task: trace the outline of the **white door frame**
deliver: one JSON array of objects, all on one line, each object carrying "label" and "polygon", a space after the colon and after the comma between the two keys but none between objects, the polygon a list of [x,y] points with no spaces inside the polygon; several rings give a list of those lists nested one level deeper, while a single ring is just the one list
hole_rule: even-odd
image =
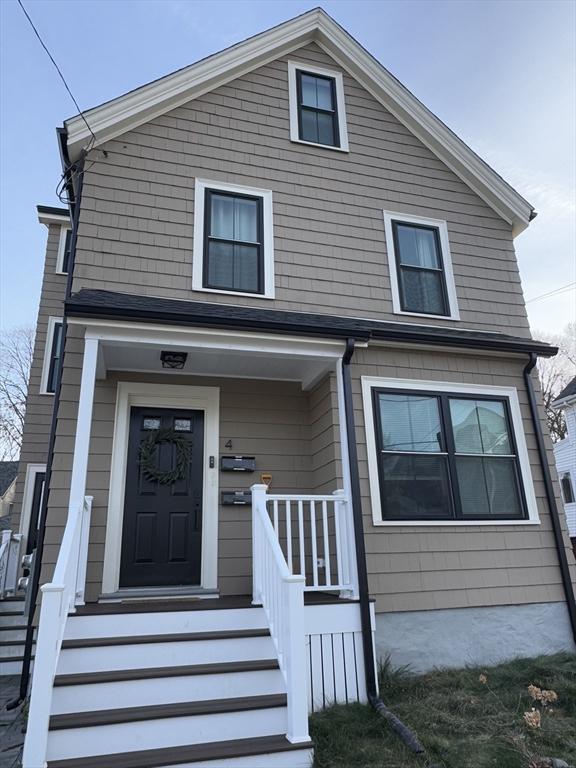
[{"label": "white door frame", "polygon": [[[203,500],[201,570],[201,588],[213,590],[217,589],[218,533],[218,464],[217,459],[219,451],[219,387],[211,387],[134,382],[118,382],[114,428],[103,573],[102,593],[109,594],[119,590],[119,581],[127,457],[130,420],[130,410],[132,406],[159,407],[199,410],[204,412]],[[215,457],[214,467],[209,466],[209,456]]]}]

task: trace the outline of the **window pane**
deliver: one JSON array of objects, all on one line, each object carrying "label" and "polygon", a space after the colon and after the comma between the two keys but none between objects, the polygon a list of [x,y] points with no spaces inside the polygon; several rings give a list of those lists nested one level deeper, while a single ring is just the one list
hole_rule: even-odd
[{"label": "window pane", "polygon": [[382,450],[401,451],[440,452],[442,448],[441,426],[438,403],[436,397],[379,393],[380,420],[382,429],[381,446]]},{"label": "window pane", "polygon": [[209,287],[229,289],[233,288],[233,244],[217,242],[210,242],[208,245],[208,274],[207,278]]},{"label": "window pane", "polygon": [[253,246],[234,245],[234,289],[249,292],[258,292],[259,288],[258,271],[258,248]]},{"label": "window pane", "polygon": [[68,228],[66,231],[64,248],[62,268],[62,272],[68,272],[69,266],[70,248],[71,240],[71,236],[72,230]]},{"label": "window pane", "polygon": [[498,401],[459,399],[451,398],[449,402],[456,452],[461,453],[500,454],[512,454],[505,411],[503,403]]},{"label": "window pane", "polygon": [[301,73],[302,104],[308,106],[315,108],[318,107],[317,92],[317,86],[316,88],[317,79],[313,76]]},{"label": "window pane", "polygon": [[57,322],[54,326],[54,330],[52,340],[50,364],[47,385],[47,392],[53,393],[55,391],[61,353],[62,337],[62,324]]},{"label": "window pane", "polygon": [[328,79],[319,78],[316,80],[317,94],[317,105],[319,109],[333,110],[332,95],[332,81]]},{"label": "window pane", "polygon": [[443,290],[443,281],[441,272],[430,272],[426,270],[400,268],[400,287],[402,294],[404,310],[432,314],[447,315]]},{"label": "window pane", "polygon": [[447,466],[447,458],[439,456],[414,456],[382,454],[382,517],[408,518],[450,517],[451,513]]},{"label": "window pane", "polygon": [[235,198],[234,203],[234,240],[253,243],[258,242],[258,228],[257,224],[258,212],[258,204],[256,200],[251,200],[243,198]]},{"label": "window pane", "polygon": [[462,507],[462,516],[467,517],[495,516],[516,517],[521,516],[522,512],[516,480],[514,460],[506,458],[474,457],[457,457],[456,462],[458,482]]},{"label": "window pane", "polygon": [[438,252],[436,238],[434,230],[395,223],[399,252],[399,259],[401,264],[429,268],[441,268],[441,263]]},{"label": "window pane", "polygon": [[301,119],[302,125],[301,138],[303,141],[307,141],[315,143],[319,143],[318,132],[318,113],[305,109],[301,109]]},{"label": "window pane", "polygon": [[317,117],[318,125],[318,142],[325,145],[335,146],[334,117],[331,115],[323,113],[318,113]]},{"label": "window pane", "polygon": [[575,499],[571,479],[570,473],[564,473],[561,478],[561,485],[564,503],[569,504],[574,503]]},{"label": "window pane", "polygon": [[222,195],[213,194],[209,196],[211,201],[210,235],[216,237],[233,240],[234,238],[234,198]]}]

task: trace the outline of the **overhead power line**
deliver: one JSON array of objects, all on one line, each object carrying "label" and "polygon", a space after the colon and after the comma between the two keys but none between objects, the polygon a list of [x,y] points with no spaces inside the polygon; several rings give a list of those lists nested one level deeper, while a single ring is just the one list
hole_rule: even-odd
[{"label": "overhead power line", "polygon": [[89,124],[84,114],[80,108],[61,70],[43,40],[21,0],[17,1],[40,43],[54,66],[60,77],[78,112],[82,118],[92,137],[92,142],[96,142],[96,137]]},{"label": "overhead power line", "polygon": [[527,300],[526,303],[529,303],[561,294],[570,291],[576,287],[576,281],[570,283],[548,292],[532,298]]}]

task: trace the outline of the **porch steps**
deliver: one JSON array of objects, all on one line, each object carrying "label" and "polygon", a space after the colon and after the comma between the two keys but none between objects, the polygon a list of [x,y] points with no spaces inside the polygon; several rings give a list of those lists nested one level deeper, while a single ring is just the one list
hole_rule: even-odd
[{"label": "porch steps", "polygon": [[307,768],[312,762],[312,743],[292,744],[286,739],[287,721],[286,688],[262,609],[238,603],[217,609],[217,600],[196,601],[193,606],[176,600],[172,601],[85,606],[69,617],[54,683],[48,741],[48,768],[149,768],[193,766],[197,768]]},{"label": "porch steps", "polygon": [[25,598],[11,596],[0,600],[0,676],[17,675],[21,672],[26,632],[26,620],[24,614]]}]

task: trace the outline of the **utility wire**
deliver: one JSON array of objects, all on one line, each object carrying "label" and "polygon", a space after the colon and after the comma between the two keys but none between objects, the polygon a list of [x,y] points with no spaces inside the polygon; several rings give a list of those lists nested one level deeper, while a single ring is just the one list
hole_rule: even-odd
[{"label": "utility wire", "polygon": [[551,291],[540,295],[526,301],[526,303],[530,303],[538,300],[551,297],[558,294],[566,292],[572,289],[576,286],[576,281],[574,281]]},{"label": "utility wire", "polygon": [[55,60],[43,40],[21,0],[17,0],[17,1],[39,41],[58,73],[66,89],[90,133],[92,137],[91,143],[96,143],[96,137],[88,122],[65,79],[63,74]]}]

